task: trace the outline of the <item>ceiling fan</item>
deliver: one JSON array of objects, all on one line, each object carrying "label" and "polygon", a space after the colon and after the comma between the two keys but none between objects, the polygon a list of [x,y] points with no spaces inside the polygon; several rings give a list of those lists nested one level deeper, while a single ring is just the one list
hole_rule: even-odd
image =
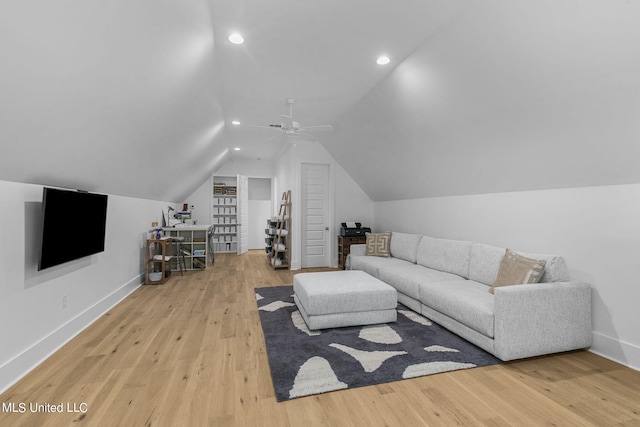
[{"label": "ceiling fan", "polygon": [[295,101],[293,98],[287,98],[286,102],[289,106],[289,115],[281,115],[283,121],[279,124],[269,124],[268,126],[246,125],[245,126],[260,128],[274,129],[278,129],[287,136],[295,136],[311,142],[319,140],[308,132],[329,131],[333,131],[333,125],[325,125],[303,126],[298,122],[293,119],[293,105]]}]

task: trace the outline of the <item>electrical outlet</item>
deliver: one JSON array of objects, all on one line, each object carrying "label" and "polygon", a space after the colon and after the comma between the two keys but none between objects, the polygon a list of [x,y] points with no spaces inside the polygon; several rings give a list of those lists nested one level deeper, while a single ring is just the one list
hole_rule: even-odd
[{"label": "electrical outlet", "polygon": [[67,297],[65,294],[62,298],[62,307],[63,309],[67,307]]}]

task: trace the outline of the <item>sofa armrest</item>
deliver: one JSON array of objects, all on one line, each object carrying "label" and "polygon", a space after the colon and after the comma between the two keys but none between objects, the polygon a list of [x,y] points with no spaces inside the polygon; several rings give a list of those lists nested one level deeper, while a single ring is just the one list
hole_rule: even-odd
[{"label": "sofa armrest", "polygon": [[494,336],[495,355],[504,361],[590,347],[592,343],[591,303],[591,287],[587,284],[573,281],[563,282],[543,283],[500,287],[495,289],[494,310]]},{"label": "sofa armrest", "polygon": [[365,256],[366,254],[366,245],[364,244],[352,244],[350,247],[350,253],[354,256]]},{"label": "sofa armrest", "polygon": [[345,268],[348,270],[352,269],[351,268],[351,256],[365,256],[366,254],[366,245],[364,244],[352,244],[350,247],[350,252],[347,256],[345,263]]}]

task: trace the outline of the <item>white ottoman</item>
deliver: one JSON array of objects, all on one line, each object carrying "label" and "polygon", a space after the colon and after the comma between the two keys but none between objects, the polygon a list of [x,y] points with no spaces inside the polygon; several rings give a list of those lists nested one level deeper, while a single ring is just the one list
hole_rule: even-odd
[{"label": "white ottoman", "polygon": [[397,294],[394,288],[372,276],[362,271],[348,271],[301,273],[294,276],[294,300],[309,329],[318,329],[395,322],[397,318]]}]

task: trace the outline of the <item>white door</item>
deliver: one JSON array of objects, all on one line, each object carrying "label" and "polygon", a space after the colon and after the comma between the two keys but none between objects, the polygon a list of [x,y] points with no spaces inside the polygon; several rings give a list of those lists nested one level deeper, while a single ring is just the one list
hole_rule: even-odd
[{"label": "white door", "polygon": [[302,237],[301,241],[302,249],[302,268],[330,266],[330,240],[328,222],[329,224],[329,164],[308,164],[304,163],[302,167]]},{"label": "white door", "polygon": [[238,175],[237,181],[238,183],[237,199],[238,203],[237,210],[238,208],[238,217],[237,234],[238,238],[237,253],[239,255],[248,252],[248,230],[249,226],[248,211],[248,176]]}]

